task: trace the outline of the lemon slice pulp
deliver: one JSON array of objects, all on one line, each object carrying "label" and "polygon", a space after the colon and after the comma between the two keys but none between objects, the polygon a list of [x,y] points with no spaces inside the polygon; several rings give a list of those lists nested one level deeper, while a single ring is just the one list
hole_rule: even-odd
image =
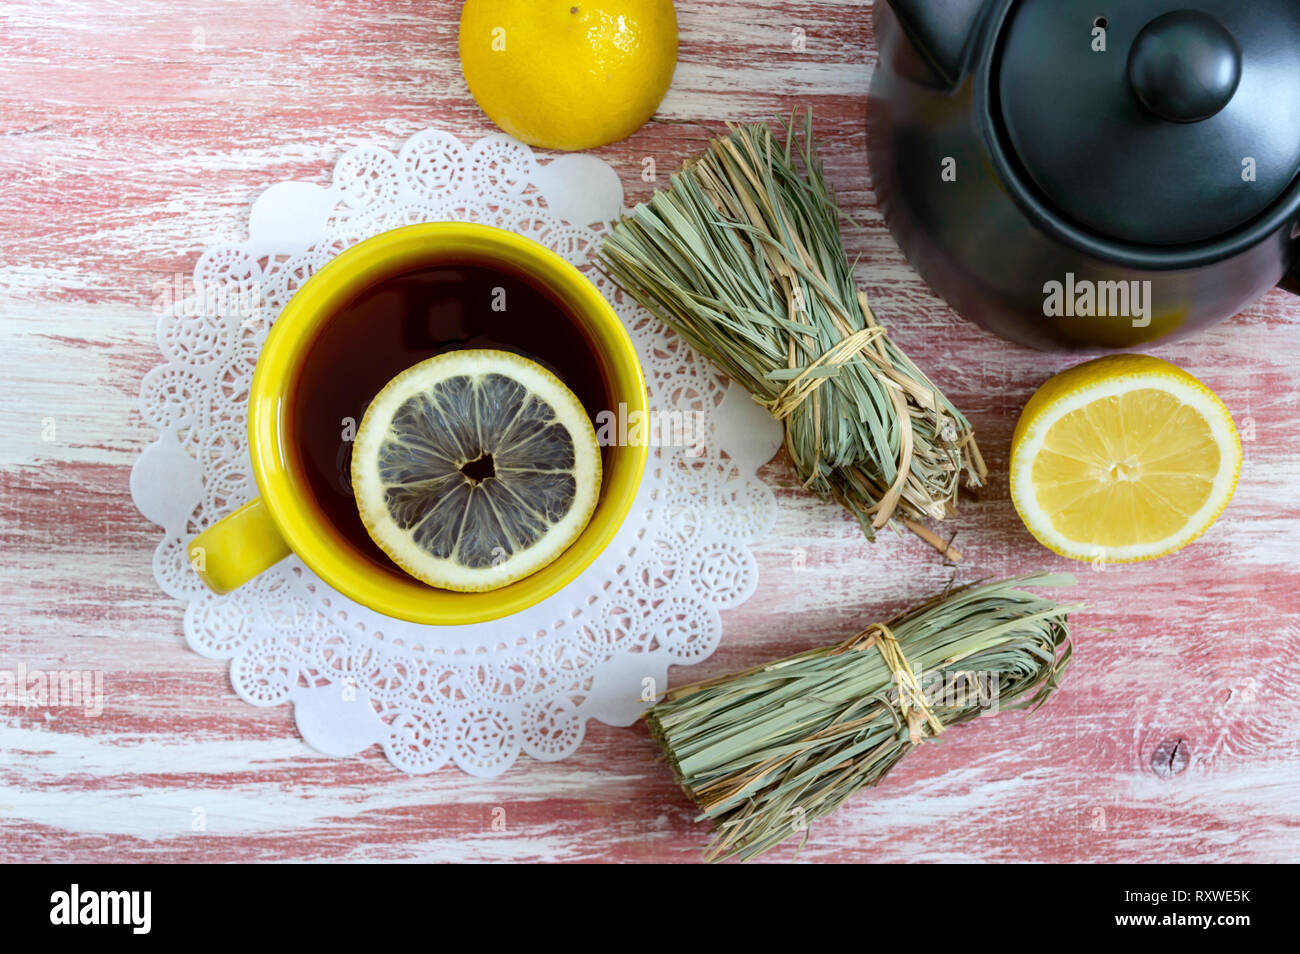
[{"label": "lemon slice pulp", "polygon": [[1017,511],[1035,538],[1054,551],[1070,558],[1105,563],[1150,560],[1179,550],[1204,533],[1226,508],[1235,490],[1242,462],[1241,446],[1231,415],[1217,396],[1193,376],[1162,360],[1140,355],[1119,355],[1089,362],[1052,378],[1028,403],[1014,434],[1011,456],[1011,492]]},{"label": "lemon slice pulp", "polygon": [[580,536],[595,510],[601,482],[601,456],[590,417],[576,396],[550,371],[516,354],[487,349],[453,351],[421,362],[394,378],[372,401],[355,436],[352,466],[353,487],[363,524],[378,546],[406,572],[432,586],[459,591],[489,591],[522,579],[551,563]]}]

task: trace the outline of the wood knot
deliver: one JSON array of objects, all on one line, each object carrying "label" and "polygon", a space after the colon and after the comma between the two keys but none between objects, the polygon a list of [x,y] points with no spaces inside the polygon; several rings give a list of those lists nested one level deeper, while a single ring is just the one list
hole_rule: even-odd
[{"label": "wood knot", "polygon": [[1156,748],[1151,757],[1151,766],[1158,776],[1169,778],[1180,774],[1186,770],[1190,761],[1189,744],[1183,738],[1171,738],[1163,741]]}]

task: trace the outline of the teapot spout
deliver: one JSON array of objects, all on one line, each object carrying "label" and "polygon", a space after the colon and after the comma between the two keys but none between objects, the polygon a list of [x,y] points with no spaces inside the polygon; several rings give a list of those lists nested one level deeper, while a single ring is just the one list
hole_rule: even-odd
[{"label": "teapot spout", "polygon": [[948,88],[957,86],[966,68],[968,47],[979,15],[987,0],[887,0],[910,42]]}]

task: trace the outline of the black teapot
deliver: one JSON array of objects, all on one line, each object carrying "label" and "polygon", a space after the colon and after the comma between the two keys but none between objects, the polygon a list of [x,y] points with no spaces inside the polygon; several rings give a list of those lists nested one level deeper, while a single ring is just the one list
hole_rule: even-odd
[{"label": "black teapot", "polygon": [[873,183],[889,226],[912,265],[960,314],[1007,338],[1040,348],[1128,348],[1197,331],[1235,314],[1278,284],[1300,291],[1300,1],[1273,0],[877,0],[875,34],[881,57],[871,85],[868,137]]}]

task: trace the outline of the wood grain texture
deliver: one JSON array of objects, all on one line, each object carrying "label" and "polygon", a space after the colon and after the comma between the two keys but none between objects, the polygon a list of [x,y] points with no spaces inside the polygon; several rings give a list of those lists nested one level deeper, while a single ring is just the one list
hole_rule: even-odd
[{"label": "wood grain texture", "polygon": [[[132,461],[153,437],[134,409],[141,377],[159,361],[150,309],[154,283],[190,269],[203,247],[243,237],[250,200],[270,183],[294,178],[323,183],[345,148],[366,141],[394,148],[416,131],[438,124],[469,140],[493,131],[466,91],[455,56],[458,4],[447,0],[119,0],[6,0],[0,15],[0,668],[102,671],[107,699],[98,717],[68,707],[0,711],[0,859],[33,861],[340,860],[695,861],[706,836],[642,729],[590,725],[578,755],[555,765],[523,759],[500,780],[471,779],[452,767],[422,778],[395,773],[377,750],[351,760],[317,756],[298,738],[289,708],[254,709],[232,695],[223,664],[198,658],[181,639],[181,606],[156,589],[149,563],[159,532],[132,507],[127,484]],[[985,719],[915,753],[881,785],[814,829],[801,861],[1285,861],[1300,855],[1300,601],[1296,355],[1300,345],[1300,304],[1278,291],[1219,329],[1154,352],[1191,370],[1223,396],[1246,436],[1246,465],[1233,507],[1197,546],[1156,564],[1080,572],[1077,659],[1061,693],[1041,712]],[[992,486],[951,522],[967,555],[962,581],[1040,568],[1079,569],[1041,550],[1022,528],[1007,498],[1006,454],[1017,411],[1040,382],[1078,359],[1016,349],[958,320],[907,267],[877,213],[865,160],[865,101],[873,57],[868,3],[855,0],[680,0],[681,63],[660,120],[599,154],[618,170],[632,200],[648,196],[641,159],[652,155],[662,178],[726,120],[760,120],[802,104],[813,105],[828,174],[860,227],[847,234],[863,286],[898,340],[972,418],[993,472]],[[689,675],[706,676],[836,639],[943,587],[951,573],[914,540],[886,536],[871,546],[837,507],[806,497],[780,459],[763,472],[781,499],[778,527],[760,547],[760,593],[727,616],[721,650]]]}]

